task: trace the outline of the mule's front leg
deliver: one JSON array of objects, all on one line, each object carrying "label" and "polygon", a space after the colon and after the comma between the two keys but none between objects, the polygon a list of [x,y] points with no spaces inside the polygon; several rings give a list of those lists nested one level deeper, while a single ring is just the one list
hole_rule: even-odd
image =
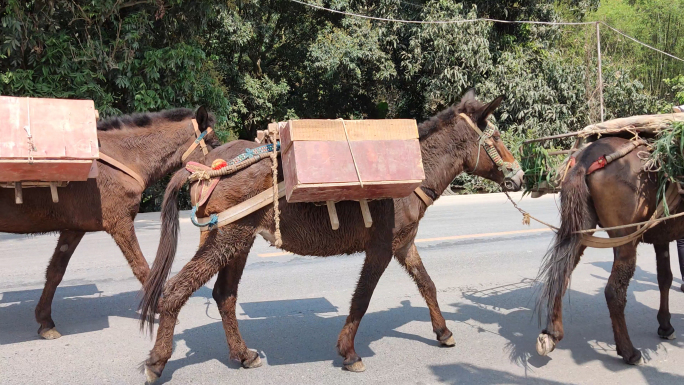
[{"label": "mule's front leg", "polygon": [[236,316],[236,307],[238,287],[245,265],[248,255],[249,247],[241,253],[219,272],[212,294],[220,313],[230,352],[230,359],[238,361],[245,368],[255,368],[261,366],[262,364],[258,353],[248,349],[239,331],[238,322]]},{"label": "mule's front leg", "polygon": [[636,245],[628,244],[615,249],[614,254],[614,261],[611,273],[605,289],[605,295],[611,318],[616,346],[617,354],[621,356],[626,363],[634,365],[642,363],[642,356],[639,350],[635,349],[630,339],[627,328],[624,313],[629,282],[634,274],[636,262]]},{"label": "mule's front leg", "polygon": [[68,265],[70,259],[81,240],[86,232],[70,231],[66,230],[61,232],[57,245],[46,272],[46,282],[40,299],[35,309],[35,313],[36,321],[41,325],[37,333],[42,337],[49,340],[61,337],[61,334],[56,330],[55,325],[51,317],[51,307],[55,292],[62,279]]},{"label": "mule's front leg", "polygon": [[361,359],[355,351],[354,342],[355,337],[359,324],[367,309],[374,290],[381,276],[391,260],[392,256],[391,241],[366,249],[366,256],[359,280],[352,298],[349,315],[343,328],[338,338],[337,346],[338,352],[344,359],[343,364],[345,369],[354,372],[361,372],[366,369]]},{"label": "mule's front leg", "polygon": [[133,273],[140,283],[144,284],[149,274],[150,270],[149,266],[142,253],[135,232],[134,223],[132,218],[129,220],[128,218],[116,224],[114,227],[107,230],[114,240],[122,252],[128,263]]},{"label": "mule's front leg", "polygon": [[455,343],[452,332],[447,327],[438,304],[436,287],[430,277],[423,264],[415,244],[411,243],[412,244],[395,252],[395,257],[415,282],[429,309],[433,329],[440,344],[444,346],[453,347]]},{"label": "mule's front leg", "polygon": [[654,247],[656,253],[657,271],[657,276],[660,293],[660,306],[657,317],[659,323],[658,334],[661,338],[668,339],[675,339],[675,331],[670,322],[671,316],[669,309],[669,293],[673,280],[673,275],[671,270],[669,250],[669,244],[655,244]]}]

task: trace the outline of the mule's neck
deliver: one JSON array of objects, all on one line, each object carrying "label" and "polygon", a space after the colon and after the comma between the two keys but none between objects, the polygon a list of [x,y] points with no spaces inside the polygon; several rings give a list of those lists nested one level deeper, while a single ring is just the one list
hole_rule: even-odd
[{"label": "mule's neck", "polygon": [[[145,189],[169,173],[178,169],[183,165],[182,156],[196,138],[191,119],[186,119],[178,122],[164,122],[160,124],[153,124],[148,127],[133,128],[98,132],[102,152],[114,158],[134,170],[144,179],[146,184]],[[198,146],[188,160],[191,160],[202,154],[202,150]]]},{"label": "mule's neck", "polygon": [[429,133],[420,138],[421,152],[425,175],[425,179],[422,186],[432,190],[438,198],[456,177],[463,172],[467,164],[467,160],[471,158],[469,142],[474,134],[465,130],[463,124],[459,124],[457,117],[452,120],[442,122]]}]

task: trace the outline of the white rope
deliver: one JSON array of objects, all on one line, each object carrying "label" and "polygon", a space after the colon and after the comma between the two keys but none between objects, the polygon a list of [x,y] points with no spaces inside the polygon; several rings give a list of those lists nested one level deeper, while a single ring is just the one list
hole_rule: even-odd
[{"label": "white rope", "polygon": [[[527,24],[550,25],[587,25],[596,24],[596,21],[580,22],[554,22],[521,20],[519,21],[503,20],[486,18],[451,20],[409,20],[377,17],[358,14],[332,9],[298,0],[289,0],[289,1],[317,9],[348,16],[387,22],[394,22],[412,24],[455,24],[470,23],[484,21],[509,24]],[[653,47],[634,38],[614,28],[603,21],[599,22],[615,32],[636,42],[648,48],[674,59],[684,62],[684,59],[678,57]]]},{"label": "white rope", "polygon": [[653,47],[634,38],[622,32],[602,21],[600,23],[604,25],[615,32],[627,38],[648,48],[655,51],[665,55],[671,58],[684,62],[684,59],[680,58],[668,53]]},{"label": "white rope", "polygon": [[289,0],[289,1],[314,8],[344,15],[381,21],[415,24],[456,24],[474,22],[485,21],[514,24],[532,24],[555,25],[582,25],[595,24],[595,22],[555,22],[533,21],[520,21],[500,20],[487,18],[452,20],[409,20],[385,18],[356,14],[332,9],[317,5],[297,0]]}]

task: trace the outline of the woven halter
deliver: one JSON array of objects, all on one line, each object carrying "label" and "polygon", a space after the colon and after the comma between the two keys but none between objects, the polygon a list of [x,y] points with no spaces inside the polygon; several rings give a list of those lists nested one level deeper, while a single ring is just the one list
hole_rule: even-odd
[{"label": "woven halter", "polygon": [[459,116],[465,120],[468,124],[479,136],[478,142],[479,142],[478,154],[475,167],[470,173],[472,173],[477,169],[479,162],[479,153],[482,148],[484,148],[489,157],[504,175],[505,179],[510,179],[518,173],[521,169],[517,161],[511,162],[505,162],[495,147],[490,140],[496,131],[496,127],[491,122],[487,121],[487,127],[483,133],[466,114],[460,112]]}]

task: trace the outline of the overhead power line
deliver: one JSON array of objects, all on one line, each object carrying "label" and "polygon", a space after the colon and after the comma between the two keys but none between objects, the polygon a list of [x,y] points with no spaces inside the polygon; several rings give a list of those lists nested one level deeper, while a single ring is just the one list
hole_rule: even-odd
[{"label": "overhead power line", "polygon": [[289,0],[289,1],[313,8],[343,15],[360,18],[387,22],[391,22],[411,24],[459,24],[479,22],[483,21],[490,22],[510,24],[526,24],[549,25],[588,25],[600,23],[615,32],[633,41],[646,47],[676,60],[684,62],[684,59],[678,57],[658,49],[622,32],[602,21],[576,22],[555,22],[539,21],[521,20],[515,21],[486,18],[449,20],[409,20],[377,17],[359,14],[332,9],[317,5],[298,0]]}]

